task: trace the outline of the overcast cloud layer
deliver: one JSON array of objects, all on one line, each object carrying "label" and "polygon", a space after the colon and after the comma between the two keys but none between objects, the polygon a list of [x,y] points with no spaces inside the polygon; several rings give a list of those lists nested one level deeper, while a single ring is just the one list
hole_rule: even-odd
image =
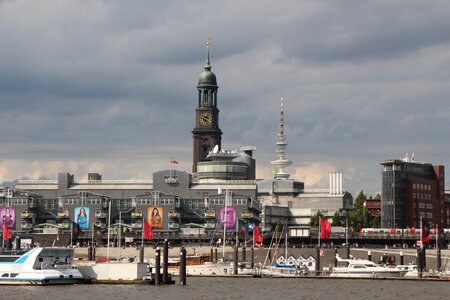
[{"label": "overcast cloud layer", "polygon": [[256,145],[257,173],[259,178],[270,177],[279,121],[279,98],[285,97],[285,115],[288,144],[287,158],[295,162],[288,170],[294,179],[305,180],[307,188],[328,187],[328,172],[343,171],[345,187],[355,194],[362,189],[373,195],[381,189],[380,162],[414,152],[416,160],[450,166],[450,104],[450,1],[298,1],[65,1],[57,0],[35,1],[6,1],[0,3],[0,182],[23,178],[56,178],[58,170],[74,173],[77,179],[86,179],[88,171],[102,173],[104,179],[150,178],[153,172],[169,168],[170,155],[180,160],[179,169],[190,171],[192,162],[192,129],[195,125],[196,85],[204,64],[206,38],[212,36],[211,63],[218,80],[219,90],[220,126],[223,132],[222,148],[236,149],[243,144]]}]

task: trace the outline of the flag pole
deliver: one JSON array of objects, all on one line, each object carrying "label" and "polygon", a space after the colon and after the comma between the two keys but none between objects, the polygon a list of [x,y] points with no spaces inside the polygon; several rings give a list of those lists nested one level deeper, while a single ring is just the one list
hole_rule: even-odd
[{"label": "flag pole", "polygon": [[321,230],[321,218],[319,215],[319,224],[318,239],[318,247],[320,247]]},{"label": "flag pole", "polygon": [[222,216],[223,220],[222,218],[224,228],[222,229],[224,230],[223,235],[223,252],[222,259],[224,263],[225,261],[225,255],[226,237],[227,217],[227,207],[228,193],[229,195],[228,188],[225,192],[225,198],[224,215]]},{"label": "flag pole", "polygon": [[436,244],[436,251],[438,248],[438,232],[439,232],[438,228],[438,224],[436,224],[435,232]]},{"label": "flag pole", "polygon": [[144,217],[142,217],[142,237],[141,246],[143,249],[144,245],[144,236],[145,226],[144,221],[145,223]]},{"label": "flag pole", "polygon": [[253,248],[255,248],[255,224],[253,224]]},{"label": "flag pole", "polygon": [[422,217],[420,217],[420,227],[421,231],[420,238],[420,249],[423,249],[423,226]]},{"label": "flag pole", "polygon": [[108,216],[108,227],[107,246],[107,258],[109,262],[110,243],[110,238],[111,220],[111,199],[109,199]]}]

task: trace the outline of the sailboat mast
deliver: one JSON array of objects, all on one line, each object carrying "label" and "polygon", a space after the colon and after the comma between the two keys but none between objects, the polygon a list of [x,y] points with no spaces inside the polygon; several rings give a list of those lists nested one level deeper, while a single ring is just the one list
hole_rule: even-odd
[{"label": "sailboat mast", "polygon": [[109,259],[110,247],[110,238],[111,220],[111,200],[109,200],[108,205],[108,225],[107,242],[107,259]]},{"label": "sailboat mast", "polygon": [[227,189],[225,192],[225,198],[224,213],[222,221],[223,223],[224,228],[223,237],[223,253],[222,258],[224,262],[225,260],[225,252],[226,238],[227,216],[227,207],[228,197],[229,193]]}]

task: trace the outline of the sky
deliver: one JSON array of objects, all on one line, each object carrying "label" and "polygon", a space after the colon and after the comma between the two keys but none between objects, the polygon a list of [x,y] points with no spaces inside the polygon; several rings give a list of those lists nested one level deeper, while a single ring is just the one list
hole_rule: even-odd
[{"label": "sky", "polygon": [[74,1],[50,0],[42,1],[0,0],[0,183],[22,178],[36,179],[40,178],[57,179],[57,172],[70,172],[77,179],[86,179],[88,171],[102,173],[104,179],[151,179],[154,172],[170,168],[170,156],[178,159],[177,169],[190,172],[192,168],[192,130],[195,125],[196,87],[205,62],[205,45],[208,37],[212,38],[210,52],[212,71],[217,75],[222,148],[232,150],[244,145],[256,146],[257,178],[271,177],[279,124],[280,96],[285,98],[285,131],[288,143],[286,157],[294,162],[286,171],[295,179],[304,181],[306,188],[328,188],[329,172],[343,172],[344,188],[356,196],[359,190],[373,195],[381,190],[381,162],[387,159],[398,159],[414,153],[415,160],[450,166],[450,103],[450,1],[383,0],[365,1],[314,1],[310,0],[276,1],[255,0],[243,1]]}]

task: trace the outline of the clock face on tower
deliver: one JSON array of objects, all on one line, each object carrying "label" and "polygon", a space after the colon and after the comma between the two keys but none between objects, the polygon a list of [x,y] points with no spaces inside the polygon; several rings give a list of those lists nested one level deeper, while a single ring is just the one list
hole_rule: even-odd
[{"label": "clock face on tower", "polygon": [[210,125],[212,122],[212,115],[210,113],[206,112],[202,113],[201,113],[199,117],[199,121],[201,125]]}]

